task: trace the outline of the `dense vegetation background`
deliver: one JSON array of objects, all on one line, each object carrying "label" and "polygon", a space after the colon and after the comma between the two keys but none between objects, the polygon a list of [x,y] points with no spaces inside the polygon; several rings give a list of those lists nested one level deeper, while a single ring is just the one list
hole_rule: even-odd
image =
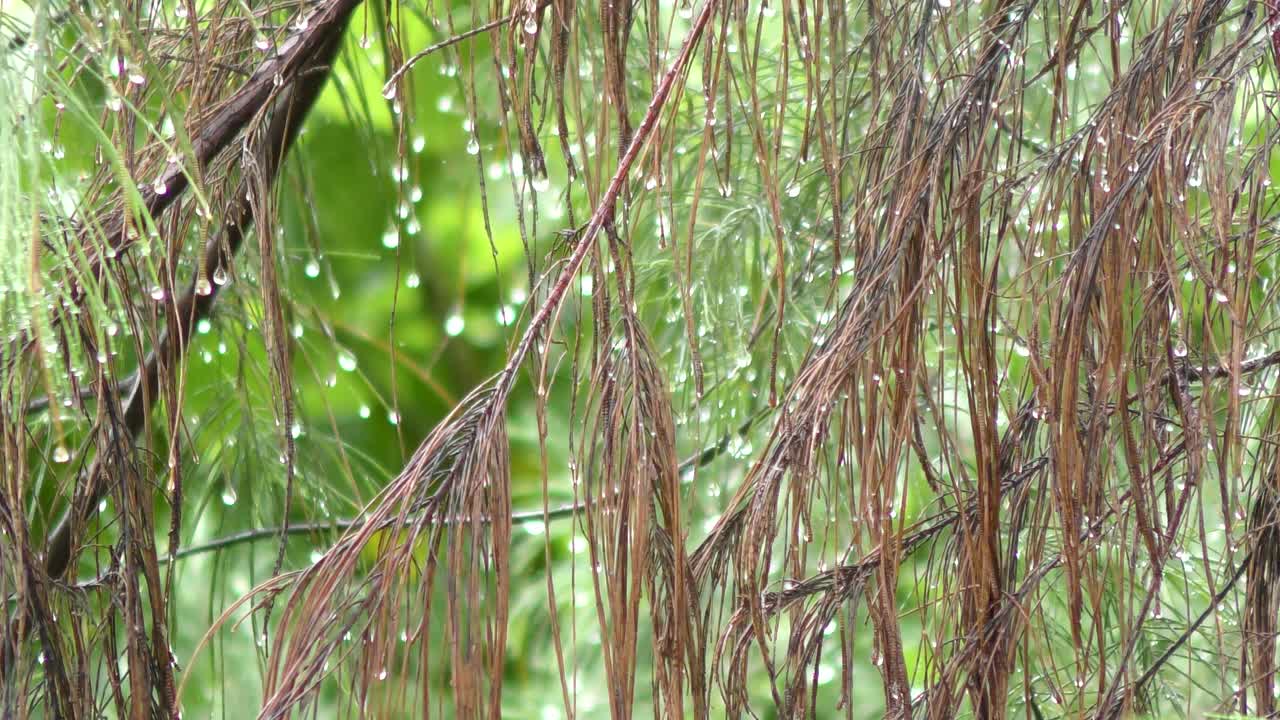
[{"label": "dense vegetation background", "polygon": [[1280,594],[1276,198],[1272,187],[1280,4],[1216,0],[893,0],[521,1],[463,5],[335,0],[96,0],[73,4],[0,1],[0,709],[0,716],[377,717],[1194,717],[1273,714]]}]

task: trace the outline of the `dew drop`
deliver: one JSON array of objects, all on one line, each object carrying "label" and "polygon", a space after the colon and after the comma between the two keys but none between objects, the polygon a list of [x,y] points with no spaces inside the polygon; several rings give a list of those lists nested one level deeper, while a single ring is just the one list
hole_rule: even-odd
[{"label": "dew drop", "polygon": [[347,372],[353,372],[357,367],[357,360],[353,354],[344,350],[338,355],[338,363],[341,369]]},{"label": "dew drop", "polygon": [[466,152],[471,155],[475,155],[479,153],[480,147],[477,139],[473,135],[468,141],[466,147]]},{"label": "dew drop", "polygon": [[221,499],[224,505],[231,506],[237,502],[238,496],[233,486],[228,483],[221,495]]},{"label": "dew drop", "polygon": [[68,462],[70,459],[70,454],[67,448],[60,444],[53,449],[52,457],[53,461],[60,464]]},{"label": "dew drop", "polygon": [[499,325],[508,326],[514,322],[515,316],[515,311],[510,305],[506,305],[499,308],[496,312],[496,319]]},{"label": "dew drop", "polygon": [[309,278],[314,278],[318,277],[320,270],[319,263],[314,259],[310,259],[304,267],[304,274]]},{"label": "dew drop", "polygon": [[1173,355],[1180,358],[1188,356],[1188,347],[1183,340],[1179,340],[1173,347]]},{"label": "dew drop", "polygon": [[461,314],[454,312],[446,318],[444,328],[447,335],[451,337],[455,337],[461,334],[465,328],[465,321]]},{"label": "dew drop", "polygon": [[209,280],[204,277],[200,277],[197,281],[195,288],[196,293],[201,296],[209,296],[212,292],[212,286]]},{"label": "dew drop", "polygon": [[219,267],[213,272],[212,279],[214,283],[220,286],[226,285],[229,280],[228,274],[224,268]]},{"label": "dew drop", "polygon": [[550,186],[549,178],[544,175],[540,176],[533,176],[531,183],[532,187],[537,193],[546,192]]},{"label": "dew drop", "polygon": [[151,298],[156,301],[163,301],[165,298],[165,291],[161,286],[157,285],[152,288],[149,293]]},{"label": "dew drop", "polygon": [[167,184],[164,179],[161,177],[152,182],[152,190],[158,195],[163,195],[167,193]]},{"label": "dew drop", "polygon": [[539,27],[537,19],[531,15],[525,21],[523,27],[524,31],[528,34],[533,35],[537,33]]}]

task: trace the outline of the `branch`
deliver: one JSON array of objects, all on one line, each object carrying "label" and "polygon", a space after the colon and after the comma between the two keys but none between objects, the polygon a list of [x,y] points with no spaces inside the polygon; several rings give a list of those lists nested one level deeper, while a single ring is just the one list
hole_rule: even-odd
[{"label": "branch", "polygon": [[[229,102],[200,133],[197,147],[207,150],[239,134],[270,98],[274,105],[262,146],[263,176],[273,180],[303,121],[328,77],[327,69],[339,47],[346,21],[358,0],[336,0],[316,14],[311,32],[293,37],[277,57],[263,66],[275,70],[290,69],[290,84],[283,90],[273,87],[270,76],[266,77],[265,95],[259,92],[262,70]],[[184,355],[196,324],[209,315],[221,289],[215,282],[207,295],[196,293],[198,278],[193,277],[185,294],[175,303],[165,335],[148,355],[126,402],[115,439],[132,441],[141,432],[158,394],[161,369],[177,364]],[[108,488],[109,448],[102,448],[84,475],[80,487],[85,488],[80,504],[76,502],[51,533],[45,563],[48,574],[55,578],[64,576],[70,564],[75,530],[93,514]],[[252,225],[252,190],[246,178],[234,194],[235,205],[229,210],[224,235],[212,237],[206,245],[203,266],[210,275],[228,267]],[[164,208],[186,188],[185,176],[175,167],[168,180],[170,191],[161,197]]]},{"label": "branch", "polygon": [[[220,537],[202,544],[182,548],[172,555],[174,561],[192,556],[220,550],[237,545],[283,536],[347,530],[360,524],[363,520],[355,518],[320,522],[296,524],[251,529]],[[759,420],[766,416],[771,408],[766,408],[747,420],[733,433],[727,433],[715,445],[709,446],[694,456],[682,461],[677,470],[682,474],[709,464],[725,452],[730,439],[735,435],[746,435]],[[530,524],[536,522],[550,521],[573,517],[578,512],[592,506],[592,501],[582,501],[547,510],[532,510],[513,513],[510,520],[515,524]],[[82,587],[92,586],[96,581],[81,583]],[[169,562],[167,555],[160,562]],[[450,524],[446,519],[442,524]]]}]

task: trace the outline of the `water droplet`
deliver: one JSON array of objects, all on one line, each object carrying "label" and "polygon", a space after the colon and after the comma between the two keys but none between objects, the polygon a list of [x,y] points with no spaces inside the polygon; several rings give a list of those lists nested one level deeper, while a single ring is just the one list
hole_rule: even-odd
[{"label": "water droplet", "polygon": [[167,193],[167,184],[162,176],[153,181],[152,186],[152,190],[158,195],[163,195]]},{"label": "water droplet", "polygon": [[515,311],[510,305],[499,307],[496,313],[496,319],[500,326],[509,326],[515,321]]},{"label": "water droplet", "polygon": [[479,153],[480,147],[477,139],[473,135],[468,141],[466,147],[466,152],[471,155],[475,155]]},{"label": "water droplet", "polygon": [[310,259],[304,267],[304,274],[309,278],[314,278],[318,277],[320,270],[319,263],[314,259]]},{"label": "water droplet", "polygon": [[364,405],[362,404],[358,411],[359,417],[363,419],[368,419],[371,414],[371,410],[368,405]]},{"label": "water droplet", "polygon": [[796,183],[791,183],[786,189],[786,193],[789,197],[793,198],[798,197],[801,191],[800,185]]},{"label": "water droplet", "polygon": [[353,372],[357,367],[357,360],[353,354],[344,350],[338,354],[338,363],[341,369],[347,372]]},{"label": "water droplet", "polygon": [[394,411],[389,411],[387,416],[388,422],[392,425],[398,425],[400,418],[399,413]]},{"label": "water droplet", "polygon": [[1180,358],[1188,356],[1188,347],[1184,341],[1180,339],[1173,347],[1173,355]]},{"label": "water droplet", "polygon": [[391,100],[395,99],[397,92],[397,87],[395,83],[389,83],[384,88],[382,93],[383,99]]},{"label": "water droplet", "polygon": [[407,288],[416,288],[420,286],[420,276],[415,272],[410,272],[406,277],[405,282]]},{"label": "water droplet", "polygon": [[259,34],[255,36],[254,47],[260,51],[268,51],[271,47],[271,42],[265,35]]},{"label": "water droplet", "polygon": [[206,318],[201,318],[197,323],[196,329],[199,334],[208,334],[211,330],[211,322]]},{"label": "water droplet", "polygon": [[550,186],[549,178],[545,174],[541,176],[534,176],[531,181],[531,183],[533,190],[540,193],[548,190]]},{"label": "water droplet", "polygon": [[454,312],[446,318],[444,328],[447,335],[451,337],[455,337],[461,334],[465,328],[465,321],[461,314]]},{"label": "water droplet", "polygon": [[237,502],[238,496],[235,489],[232,485],[228,484],[225,488],[221,495],[221,499],[224,505],[231,506]]},{"label": "water droplet", "polygon": [[67,448],[60,444],[53,449],[52,457],[53,461],[60,464],[68,462],[70,459],[70,454]]},{"label": "water droplet", "polygon": [[303,433],[303,429],[301,423],[295,421],[291,426],[290,431],[290,436],[294,439],[300,438]]},{"label": "water droplet", "polygon": [[220,286],[226,285],[229,280],[228,274],[224,268],[220,267],[213,272],[212,279],[214,283]]},{"label": "water droplet", "polygon": [[128,75],[128,80],[131,84],[139,86],[145,84],[146,80],[145,76],[140,73],[135,72]]},{"label": "water droplet", "polygon": [[531,15],[525,21],[523,25],[524,31],[528,34],[533,35],[537,33],[539,26],[537,18]]},{"label": "water droplet", "polygon": [[422,135],[417,135],[412,139],[411,146],[413,153],[420,154],[425,148],[425,137]]},{"label": "water droplet", "polygon": [[204,277],[200,277],[197,281],[195,288],[196,293],[201,296],[209,296],[212,292],[212,286],[209,280]]},{"label": "water droplet", "polygon": [[383,233],[381,241],[383,246],[389,249],[396,249],[399,245],[399,233],[396,228],[392,228]]},{"label": "water droplet", "polygon": [[156,301],[163,301],[165,298],[165,291],[161,286],[157,285],[152,288],[149,293],[151,298]]}]

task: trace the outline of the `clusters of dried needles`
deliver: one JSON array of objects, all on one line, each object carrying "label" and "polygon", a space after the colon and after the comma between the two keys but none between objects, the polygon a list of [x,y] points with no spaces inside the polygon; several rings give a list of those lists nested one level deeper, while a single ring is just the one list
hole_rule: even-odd
[{"label": "clusters of dried needles", "polygon": [[[325,683],[338,679],[352,715],[400,711],[468,718],[502,715],[513,592],[513,523],[561,519],[581,534],[609,717],[788,717],[862,716],[869,705],[894,718],[1121,717],[1163,708],[1157,680],[1194,645],[1222,684],[1197,701],[1217,710],[1274,716],[1280,580],[1280,473],[1276,395],[1275,198],[1271,183],[1280,2],[1173,0],[1143,2],[707,0],[698,5],[524,0],[473,7],[468,31],[449,7],[363,6],[356,0],[143,4],[120,1],[38,17],[75,41],[10,44],[4,69],[36,56],[54,96],[71,97],[104,51],[120,56],[99,120],[101,162],[69,217],[34,210],[26,219],[23,268],[1,268],[36,304],[25,306],[0,284],[0,308],[33,308],[0,339],[0,716],[179,716],[186,681],[172,652],[174,568],[183,557],[184,471],[201,451],[186,425],[188,348],[232,280],[247,277],[278,435],[266,441],[284,465],[280,526],[232,540],[280,536],[272,574],[207,629],[209,641],[249,609],[263,628],[261,718],[317,712]],[[470,131],[490,96],[506,156],[521,158],[511,186],[528,267],[529,305],[500,372],[463,398],[309,567],[287,569],[284,536],[326,524],[291,525],[297,471],[294,312],[279,233],[285,163],[308,113],[336,74],[347,37],[375,24],[401,162],[406,156],[415,68],[437,55],[459,63]],[[567,510],[515,513],[508,409],[523,380],[535,389],[544,489],[563,478],[575,497]],[[565,712],[578,716],[577,649],[547,567],[547,620]],[[760,399],[720,442],[684,463],[679,456],[715,434],[688,420],[738,387]],[[571,407],[566,468],[546,448],[556,393]],[[1182,631],[1153,653],[1154,621],[1181,594]],[[426,48],[403,47],[409,13],[442,35]],[[726,476],[736,482],[709,518],[700,493]],[[478,185],[490,238],[492,192],[477,148]],[[568,211],[550,220],[537,209],[551,191]],[[61,417],[87,430],[66,448]],[[734,299],[736,323],[716,314],[723,295]],[[876,681],[855,681],[854,667],[869,659]],[[157,134],[152,109],[177,123]],[[89,584],[75,574],[104,563]],[[711,472],[736,459],[743,473]],[[551,222],[559,242],[539,246]]]}]

